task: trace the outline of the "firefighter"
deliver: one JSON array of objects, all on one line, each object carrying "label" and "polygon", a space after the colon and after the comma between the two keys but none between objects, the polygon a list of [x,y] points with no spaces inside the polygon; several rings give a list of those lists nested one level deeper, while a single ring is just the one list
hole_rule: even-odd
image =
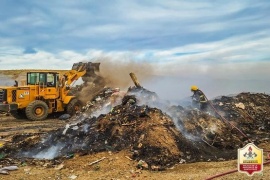
[{"label": "firefighter", "polygon": [[200,110],[205,111],[207,109],[208,103],[207,99],[204,94],[197,86],[193,85],[192,87],[191,85],[191,90],[193,93],[192,97],[191,95],[192,99],[192,105],[196,107],[199,107]]}]

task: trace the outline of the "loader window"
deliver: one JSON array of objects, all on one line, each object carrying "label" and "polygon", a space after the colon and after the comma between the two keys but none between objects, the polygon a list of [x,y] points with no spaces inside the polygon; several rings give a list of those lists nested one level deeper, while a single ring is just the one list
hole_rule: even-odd
[{"label": "loader window", "polygon": [[41,84],[45,84],[46,81],[44,80],[46,80],[45,75],[44,73],[40,73],[39,76],[39,81]]},{"label": "loader window", "polygon": [[32,72],[31,73],[27,73],[27,83],[28,85],[43,84],[46,82],[46,78],[44,77],[46,77],[44,73]]},{"label": "loader window", "polygon": [[36,85],[34,84],[38,83],[39,79],[39,73],[28,73],[27,84],[32,85]]},{"label": "loader window", "polygon": [[50,87],[55,87],[55,74],[48,73],[47,76],[47,86]]}]

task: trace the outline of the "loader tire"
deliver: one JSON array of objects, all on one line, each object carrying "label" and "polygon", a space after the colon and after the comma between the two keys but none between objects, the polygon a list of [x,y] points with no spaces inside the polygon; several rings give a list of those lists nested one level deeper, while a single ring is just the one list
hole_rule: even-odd
[{"label": "loader tire", "polygon": [[81,111],[82,107],[82,104],[80,100],[79,102],[79,100],[75,98],[76,99],[72,99],[68,104],[66,110],[67,114],[71,115],[72,117],[77,111]]},{"label": "loader tire", "polygon": [[18,109],[20,110],[12,111],[10,113],[14,118],[19,119],[26,119],[27,118],[25,112],[25,110],[23,109]]},{"label": "loader tire", "polygon": [[42,120],[46,119],[46,118],[48,115],[48,107],[46,103],[42,101],[38,100],[36,100],[32,102],[26,107],[26,115],[28,119],[36,121],[34,120]]}]

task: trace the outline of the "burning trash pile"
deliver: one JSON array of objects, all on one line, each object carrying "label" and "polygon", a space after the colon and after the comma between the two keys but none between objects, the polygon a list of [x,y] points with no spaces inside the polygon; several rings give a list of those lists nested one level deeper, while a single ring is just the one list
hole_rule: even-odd
[{"label": "burning trash pile", "polygon": [[[73,124],[67,124],[65,128],[61,128],[50,133],[47,137],[43,137],[44,139],[33,138],[20,141],[17,140],[15,147],[9,147],[9,150],[19,150],[12,155],[36,158],[45,159],[52,159],[58,157],[66,157],[72,154],[77,153],[81,155],[103,151],[120,151],[126,149],[130,151],[130,156],[132,159],[145,161],[151,167],[157,167],[160,169],[171,166],[176,163],[219,160],[231,159],[235,158],[235,148],[242,145],[241,140],[235,135],[230,133],[230,129],[226,128],[223,122],[218,119],[196,110],[186,110],[180,106],[168,107],[166,113],[157,108],[146,105],[137,105],[141,100],[133,95],[128,95],[123,98],[122,104],[115,106],[108,114],[102,114],[97,117],[89,116],[83,113],[75,118]],[[138,89],[134,87],[135,91],[130,90],[130,93],[138,93]],[[142,88],[140,93],[144,92]],[[146,91],[146,95],[150,91]]]},{"label": "burning trash pile", "polygon": [[[141,160],[152,166],[157,166],[161,168],[170,166],[176,163],[183,162],[208,161],[222,159],[233,159],[236,152],[230,151],[235,144],[240,144],[239,139],[235,140],[225,131],[226,135],[214,130],[211,131],[217,136],[216,143],[207,144],[205,140],[187,138],[174,124],[171,118],[160,110],[156,108],[151,108],[145,105],[139,106],[135,104],[126,103],[125,105],[117,105],[110,113],[100,115],[99,117],[85,118],[77,123],[71,124],[54,132],[50,133],[48,137],[40,142],[34,141],[29,141],[18,142],[22,147],[12,147],[20,150],[19,155],[22,156],[36,158],[47,158],[51,159],[57,157],[66,157],[74,153],[85,154],[103,151],[110,151],[114,152],[126,149],[130,150],[130,156],[132,159]],[[203,135],[202,127],[205,123],[202,116],[200,120],[201,124],[196,128],[200,129]],[[231,138],[229,142],[222,135]],[[232,143],[230,147],[226,146],[226,143]],[[223,138],[222,142],[218,142],[221,138]],[[224,151],[225,148],[229,151]],[[190,136],[193,135],[191,131]]]},{"label": "burning trash pile", "polygon": [[[210,113],[191,108],[184,108],[180,106],[172,106],[166,102],[161,101],[155,93],[145,89],[133,78],[135,86],[128,89],[126,93],[120,93],[119,89],[105,88],[93,97],[83,109],[83,111],[76,116],[64,127],[51,132],[47,135],[23,136],[16,135],[13,139],[13,143],[2,149],[11,157],[23,158],[51,159],[72,157],[74,153],[81,155],[105,151],[118,152],[116,151],[127,150],[130,152],[130,158],[140,162],[144,168],[153,170],[166,168],[178,163],[184,163],[200,161],[220,161],[224,160],[235,159],[237,154],[236,150],[246,144],[248,141],[236,132],[219,117]],[[248,133],[252,134],[256,137],[260,129],[265,132],[264,137],[269,137],[269,118],[270,96],[263,94],[256,94],[242,93],[234,97],[227,97],[223,96],[212,101],[213,105],[220,114]],[[250,137],[250,138],[256,142],[256,138]],[[116,92],[117,96],[113,96]]]},{"label": "burning trash pile", "polygon": [[[224,117],[235,124],[239,127],[251,138],[259,142],[264,140],[265,138],[269,140],[270,136],[269,137],[270,123],[270,96],[266,94],[260,93],[241,93],[237,95],[230,97],[222,96],[213,100],[213,104],[216,109],[221,112]],[[254,137],[252,136],[257,135]]]}]

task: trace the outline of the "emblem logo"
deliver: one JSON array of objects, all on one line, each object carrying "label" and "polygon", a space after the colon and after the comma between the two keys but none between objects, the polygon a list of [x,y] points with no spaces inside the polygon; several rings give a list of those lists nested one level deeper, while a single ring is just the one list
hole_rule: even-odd
[{"label": "emblem logo", "polygon": [[249,143],[244,147],[240,149],[238,149],[238,171],[242,173],[246,173],[247,175],[251,176],[255,173],[259,173],[263,171],[263,151],[264,150],[260,149],[252,143]]}]

